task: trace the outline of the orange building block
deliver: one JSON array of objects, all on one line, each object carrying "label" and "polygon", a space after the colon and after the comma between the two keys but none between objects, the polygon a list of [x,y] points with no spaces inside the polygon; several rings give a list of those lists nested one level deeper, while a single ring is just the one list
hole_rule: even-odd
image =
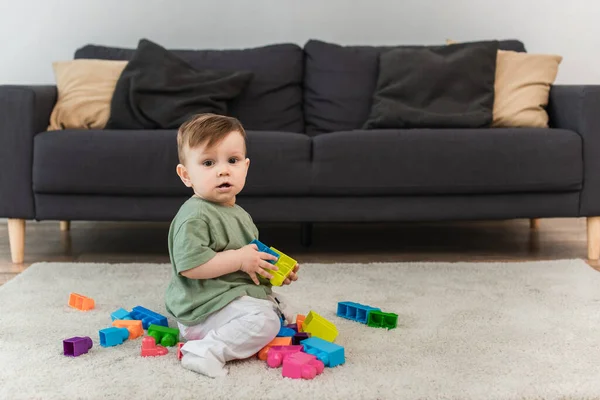
[{"label": "orange building block", "polygon": [[70,295],[68,304],[69,306],[82,311],[87,311],[92,309],[95,307],[95,303],[93,299],[76,293],[71,293]]},{"label": "orange building block", "polygon": [[287,346],[291,345],[292,337],[276,337],[262,349],[259,351],[258,356],[259,359],[265,361],[267,360],[268,350],[269,352],[270,347],[275,346]]},{"label": "orange building block", "polygon": [[296,320],[297,328],[298,332],[303,332],[303,324],[306,317],[307,316],[299,314],[296,316]]},{"label": "orange building block", "polygon": [[120,328],[127,328],[129,332],[129,335],[128,339],[131,340],[141,336],[145,333],[144,332],[141,320],[116,320],[112,322],[112,326]]}]

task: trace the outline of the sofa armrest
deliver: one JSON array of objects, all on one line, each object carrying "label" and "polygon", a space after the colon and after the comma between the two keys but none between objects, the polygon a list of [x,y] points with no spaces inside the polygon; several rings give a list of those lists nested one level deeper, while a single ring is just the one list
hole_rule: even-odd
[{"label": "sofa armrest", "polygon": [[584,175],[583,189],[580,198],[580,205],[579,212],[581,216],[600,216],[600,85],[554,85],[551,89],[548,110],[551,127],[572,130],[578,133],[582,138],[583,147]]},{"label": "sofa armrest", "polygon": [[28,86],[2,85],[0,91],[0,217],[27,219],[35,219],[35,213],[32,184],[33,140],[36,134],[47,130],[49,124],[50,116],[57,99],[57,91],[56,86]]}]

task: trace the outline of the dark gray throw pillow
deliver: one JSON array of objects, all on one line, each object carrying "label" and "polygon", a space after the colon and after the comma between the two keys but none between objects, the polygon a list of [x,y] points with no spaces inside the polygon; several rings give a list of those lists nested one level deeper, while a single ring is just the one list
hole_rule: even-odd
[{"label": "dark gray throw pillow", "polygon": [[254,75],[250,72],[214,70],[198,70],[176,55],[162,47],[143,38],[118,80],[111,101],[110,116],[105,129],[176,129],[191,116],[198,113],[213,113],[227,115],[227,103],[240,95]]},{"label": "dark gray throw pillow", "polygon": [[379,74],[377,85],[368,119],[364,125],[364,129],[419,128],[473,128],[490,127],[493,118],[494,88],[498,41],[491,41],[441,46],[432,46],[417,48],[397,48],[380,54]]}]

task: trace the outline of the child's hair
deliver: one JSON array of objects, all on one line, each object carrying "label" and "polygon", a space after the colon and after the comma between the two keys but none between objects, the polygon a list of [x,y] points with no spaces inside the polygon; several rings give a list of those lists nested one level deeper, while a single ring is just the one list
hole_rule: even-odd
[{"label": "child's hair", "polygon": [[178,131],[177,139],[179,162],[185,164],[185,154],[184,150],[186,146],[190,149],[205,143],[207,148],[210,148],[222,140],[232,131],[238,131],[246,140],[246,133],[241,123],[236,118],[208,113],[203,114],[198,114],[192,117],[181,125]]}]

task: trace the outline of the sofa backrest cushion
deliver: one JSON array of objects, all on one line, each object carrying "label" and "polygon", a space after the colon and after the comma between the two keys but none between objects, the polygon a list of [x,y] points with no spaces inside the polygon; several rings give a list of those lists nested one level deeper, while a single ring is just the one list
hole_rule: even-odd
[{"label": "sofa backrest cushion", "polygon": [[[379,61],[379,53],[398,47],[407,47],[412,48],[424,46],[343,46],[310,39],[305,46],[304,108],[306,128],[307,133],[313,135],[327,132],[360,129],[368,118],[372,100],[377,84]],[[525,48],[522,42],[515,40],[499,41],[499,49],[524,52]]]},{"label": "sofa backrest cushion", "polygon": [[[304,132],[304,122],[302,105],[303,49],[295,44],[275,44],[256,48],[227,50],[171,50],[197,69],[240,70],[253,72],[254,77],[244,92],[230,104],[229,114],[239,119],[247,130],[262,130],[296,132]],[[75,59],[130,60],[135,50],[130,49],[92,45],[87,45],[75,51]]]}]

